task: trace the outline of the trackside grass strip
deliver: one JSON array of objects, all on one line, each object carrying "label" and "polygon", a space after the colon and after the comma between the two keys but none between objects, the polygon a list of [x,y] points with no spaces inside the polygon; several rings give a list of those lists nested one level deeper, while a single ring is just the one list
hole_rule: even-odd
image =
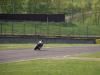
[{"label": "trackside grass strip", "polygon": [[[0,44],[0,50],[8,50],[21,49],[34,48],[36,44]],[[66,47],[79,46],[100,46],[100,44],[44,44],[44,47],[42,48],[49,48],[62,47]]]},{"label": "trackside grass strip", "polygon": [[68,59],[70,60],[62,59],[56,60],[50,59],[52,60],[48,59],[40,59],[42,60],[38,60],[26,61],[21,62],[5,63],[1,63],[0,66],[0,75],[100,75],[100,61],[88,61],[74,60]]}]

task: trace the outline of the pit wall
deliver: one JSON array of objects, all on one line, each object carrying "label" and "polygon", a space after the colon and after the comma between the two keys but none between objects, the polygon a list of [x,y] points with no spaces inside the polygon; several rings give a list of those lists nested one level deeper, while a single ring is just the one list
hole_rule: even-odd
[{"label": "pit wall", "polygon": [[43,40],[45,44],[46,43],[62,43],[75,44],[100,44],[100,39],[98,40],[97,38],[96,40],[93,38],[78,38],[72,37],[74,38],[70,37],[51,37],[37,36],[0,36],[0,43],[36,43],[40,40]]}]

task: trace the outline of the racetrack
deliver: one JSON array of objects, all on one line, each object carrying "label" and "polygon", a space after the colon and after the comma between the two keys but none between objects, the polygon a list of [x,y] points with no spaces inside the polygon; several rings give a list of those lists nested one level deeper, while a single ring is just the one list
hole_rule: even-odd
[{"label": "racetrack", "polygon": [[100,52],[100,46],[75,46],[71,47],[67,47],[55,48],[44,48],[40,51],[35,51],[32,49],[20,49],[16,50],[18,49],[14,50],[6,50],[2,51],[4,50],[0,51],[0,62],[8,62],[19,61],[26,60],[37,59],[48,58],[57,57],[57,58],[69,56],[73,56],[79,54],[85,53]]}]

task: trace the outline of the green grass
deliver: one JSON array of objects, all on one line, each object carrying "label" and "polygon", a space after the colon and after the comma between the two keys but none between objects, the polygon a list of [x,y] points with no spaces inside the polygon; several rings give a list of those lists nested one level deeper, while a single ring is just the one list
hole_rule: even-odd
[{"label": "green grass", "polygon": [[94,52],[96,53],[91,53],[83,54],[79,55],[79,57],[83,57],[94,58],[100,58],[100,52]]},{"label": "green grass", "polygon": [[5,63],[1,63],[0,66],[0,75],[100,75],[100,61],[88,61],[72,60],[65,60],[67,59],[63,60],[65,59],[54,60],[50,59],[52,60],[43,59],[45,60],[39,60],[25,61],[21,62]]},{"label": "green grass", "polygon": [[10,50],[15,49],[19,49],[30,48],[34,48],[35,46],[35,44],[0,44],[0,50],[4,50],[9,49],[7,50],[12,49]]},{"label": "green grass", "polygon": [[[20,49],[24,49],[27,48],[25,49],[30,48],[34,48],[36,44],[0,44],[0,50],[7,50]],[[62,47],[66,47],[79,46],[100,46],[99,44],[44,44],[44,48],[49,48]]]}]

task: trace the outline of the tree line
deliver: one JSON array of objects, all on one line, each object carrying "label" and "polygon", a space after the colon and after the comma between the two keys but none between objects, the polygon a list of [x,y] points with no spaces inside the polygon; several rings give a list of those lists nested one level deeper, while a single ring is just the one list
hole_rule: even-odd
[{"label": "tree line", "polygon": [[25,14],[30,13],[28,14],[37,13],[67,13],[65,14],[70,13],[76,13],[82,10],[83,11],[91,11],[89,10],[95,11],[99,11],[100,9],[100,0],[0,0],[0,13],[8,13],[12,14],[17,13],[17,14],[21,13]]}]

